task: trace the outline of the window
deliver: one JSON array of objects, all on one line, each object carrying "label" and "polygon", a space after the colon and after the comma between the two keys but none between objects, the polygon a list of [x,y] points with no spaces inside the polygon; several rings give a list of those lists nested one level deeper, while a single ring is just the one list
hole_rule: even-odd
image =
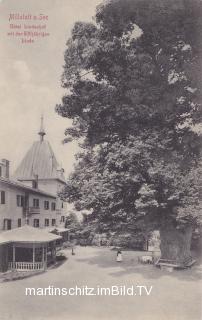
[{"label": "window", "polygon": [[45,219],[45,226],[49,226],[49,219]]},{"label": "window", "polygon": [[33,199],[33,207],[35,208],[39,208],[39,199]]},{"label": "window", "polygon": [[44,208],[45,210],[49,210],[49,201],[44,201]]},{"label": "window", "polygon": [[6,230],[10,230],[11,228],[11,223],[12,225],[11,220],[12,219],[4,219],[4,224],[3,229]]},{"label": "window", "polygon": [[56,210],[56,205],[53,201],[51,204],[51,210],[54,211]]},{"label": "window", "polygon": [[24,197],[20,195],[17,195],[17,206],[19,207],[23,207],[24,205]]},{"label": "window", "polygon": [[62,201],[61,208],[63,208],[63,203]]},{"label": "window", "polygon": [[64,222],[65,221],[65,217],[63,216],[61,216],[61,222]]},{"label": "window", "polygon": [[56,224],[56,219],[52,219],[52,226],[55,226]]},{"label": "window", "polygon": [[0,165],[0,177],[2,177],[2,167]]},{"label": "window", "polygon": [[1,200],[1,204],[5,204],[5,191],[1,191],[1,195],[0,195],[1,197],[0,202]]},{"label": "window", "polygon": [[38,228],[39,226],[39,219],[34,219],[33,224],[34,227]]},{"label": "window", "polygon": [[21,227],[21,219],[19,217],[18,222],[18,227]]}]

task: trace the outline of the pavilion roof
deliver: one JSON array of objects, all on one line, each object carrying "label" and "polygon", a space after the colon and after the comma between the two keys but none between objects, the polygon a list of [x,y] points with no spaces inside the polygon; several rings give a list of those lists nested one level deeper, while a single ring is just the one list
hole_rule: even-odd
[{"label": "pavilion roof", "polygon": [[[24,226],[10,230],[3,232],[1,235],[3,239],[2,240],[4,240],[8,242],[14,242],[33,243],[46,243],[59,239],[61,239],[61,236],[60,236],[47,232],[47,230],[35,228],[28,225],[24,225]],[[0,243],[1,243],[1,237],[0,239]]]},{"label": "pavilion roof", "polygon": [[10,241],[4,238],[2,234],[0,234],[0,244],[9,243]]}]

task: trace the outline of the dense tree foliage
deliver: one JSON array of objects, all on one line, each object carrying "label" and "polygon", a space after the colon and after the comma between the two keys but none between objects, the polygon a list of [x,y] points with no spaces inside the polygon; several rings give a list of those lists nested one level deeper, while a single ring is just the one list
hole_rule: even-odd
[{"label": "dense tree foliage", "polygon": [[199,184],[200,170],[199,164],[200,156],[200,136],[197,130],[200,121],[201,105],[201,75],[202,39],[201,35],[202,25],[202,6],[199,0],[116,0],[104,2],[97,9],[95,24],[76,22],[71,37],[67,42],[64,71],[61,83],[68,93],[62,99],[62,103],[56,107],[57,112],[64,117],[72,119],[73,126],[66,130],[66,142],[76,139],[80,141],[82,151],[77,156],[77,163],[74,171],[70,177],[63,196],[76,205],[77,209],[93,209],[92,217],[98,219],[100,229],[130,230],[139,226],[147,226],[151,229],[156,228],[161,230],[162,256],[182,261],[189,255],[190,239],[193,227],[200,222]]},{"label": "dense tree foliage", "polygon": [[76,234],[78,230],[79,231],[81,226],[77,216],[75,212],[70,212],[68,216],[66,217],[65,224],[65,228],[68,228],[71,234]]}]

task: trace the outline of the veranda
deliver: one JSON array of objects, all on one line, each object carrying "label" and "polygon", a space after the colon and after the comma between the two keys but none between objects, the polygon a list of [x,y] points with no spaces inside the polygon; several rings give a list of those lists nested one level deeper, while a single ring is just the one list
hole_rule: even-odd
[{"label": "veranda", "polygon": [[[2,253],[0,257],[0,269],[4,269],[2,271],[12,270],[23,271],[30,271],[45,270],[48,264],[55,262],[56,254],[56,241],[61,239],[61,236],[60,236],[46,232],[48,231],[37,229],[26,225],[20,228],[10,230],[3,233],[4,243],[2,240]],[[7,241],[7,243],[4,242]]]}]

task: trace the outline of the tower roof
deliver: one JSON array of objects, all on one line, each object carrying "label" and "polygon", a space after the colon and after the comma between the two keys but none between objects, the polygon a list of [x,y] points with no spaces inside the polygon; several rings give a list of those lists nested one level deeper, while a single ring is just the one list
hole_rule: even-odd
[{"label": "tower roof", "polygon": [[41,117],[41,122],[40,129],[38,133],[40,136],[40,141],[43,141],[44,135],[46,135],[44,128],[43,119],[43,114]]},{"label": "tower roof", "polygon": [[40,141],[35,141],[28,151],[15,172],[13,177],[18,180],[31,180],[36,178],[36,174],[38,177],[38,179],[58,179],[65,182],[64,171],[59,165],[57,161],[53,151],[48,141],[43,139],[45,132],[43,126],[43,116],[41,119],[41,126],[39,134],[40,136]]},{"label": "tower roof", "polygon": [[63,170],[64,169],[60,168],[53,151],[48,141],[36,141],[28,151],[17,169],[14,174],[14,178],[21,180],[29,180],[34,179],[38,174],[38,179],[59,179],[65,181]]}]

